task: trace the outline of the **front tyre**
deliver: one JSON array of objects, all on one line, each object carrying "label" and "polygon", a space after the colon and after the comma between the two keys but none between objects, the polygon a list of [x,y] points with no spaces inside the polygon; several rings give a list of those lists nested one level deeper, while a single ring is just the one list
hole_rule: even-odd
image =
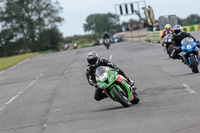
[{"label": "front tyre", "polygon": [[168,49],[169,57],[170,58],[171,58],[171,54],[173,50],[173,47],[171,46],[170,45]]},{"label": "front tyre", "polygon": [[109,48],[109,46],[105,46],[107,47],[108,50]]},{"label": "front tyre", "polygon": [[135,92],[133,92],[134,99],[130,102],[133,104],[138,104],[140,100],[139,95]]},{"label": "front tyre", "polygon": [[198,73],[199,72],[198,67],[197,61],[196,60],[195,55],[191,55],[190,57],[191,61],[191,65],[193,69],[194,74],[195,73]]},{"label": "front tyre", "polygon": [[125,96],[125,92],[123,92],[117,91],[119,90],[115,87],[113,87],[112,86],[111,91],[114,96],[115,100],[119,102],[125,107],[129,107],[129,105],[130,107],[129,102],[126,95]]}]

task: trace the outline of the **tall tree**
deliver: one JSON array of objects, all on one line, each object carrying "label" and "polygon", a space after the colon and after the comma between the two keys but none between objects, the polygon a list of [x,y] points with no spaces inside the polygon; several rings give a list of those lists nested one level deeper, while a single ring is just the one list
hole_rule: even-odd
[{"label": "tall tree", "polygon": [[179,24],[183,26],[190,25],[199,24],[200,22],[200,16],[197,14],[193,14],[189,15],[187,18],[183,19],[185,18],[181,18],[177,17],[178,23]]},{"label": "tall tree", "polygon": [[[62,11],[62,9],[57,1],[47,0],[0,0],[0,16],[1,28],[3,32],[7,31],[7,38],[9,34],[9,40],[7,40],[7,43],[11,42],[15,42],[15,41],[23,39],[23,42],[28,45],[28,46],[31,50],[32,51],[38,51],[42,47],[44,47],[40,45],[46,45],[49,40],[47,38],[45,41],[44,33],[46,30],[55,29],[59,23],[63,20],[59,15],[60,11]],[[6,43],[5,41],[0,41],[1,45],[7,44]]]},{"label": "tall tree", "polygon": [[191,15],[187,17],[185,21],[185,25],[189,25],[198,24],[200,23],[200,16],[197,14],[191,14]]},{"label": "tall tree", "polygon": [[84,24],[84,30],[87,32],[93,31],[91,32],[98,34],[102,34],[106,31],[110,31],[118,25],[119,21],[119,16],[111,13],[107,13],[109,14],[97,14],[89,15],[86,20],[86,24]]}]

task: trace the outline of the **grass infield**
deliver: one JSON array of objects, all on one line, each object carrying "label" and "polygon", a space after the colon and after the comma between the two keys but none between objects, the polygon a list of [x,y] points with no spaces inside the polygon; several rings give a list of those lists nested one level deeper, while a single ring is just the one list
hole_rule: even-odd
[{"label": "grass infield", "polygon": [[13,66],[14,65],[15,65],[20,62],[28,58],[30,58],[40,54],[39,52],[34,52],[36,53],[31,53],[19,55],[10,57],[0,58],[0,71],[1,71],[8,68]]}]

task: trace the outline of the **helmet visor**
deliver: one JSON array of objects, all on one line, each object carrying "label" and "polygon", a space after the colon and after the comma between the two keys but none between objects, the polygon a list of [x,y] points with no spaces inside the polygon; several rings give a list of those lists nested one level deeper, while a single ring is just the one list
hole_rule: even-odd
[{"label": "helmet visor", "polygon": [[92,58],[94,59],[89,59],[88,62],[90,65],[95,65],[97,61],[97,58]]},{"label": "helmet visor", "polygon": [[174,33],[177,34],[181,31],[179,30],[174,30]]}]

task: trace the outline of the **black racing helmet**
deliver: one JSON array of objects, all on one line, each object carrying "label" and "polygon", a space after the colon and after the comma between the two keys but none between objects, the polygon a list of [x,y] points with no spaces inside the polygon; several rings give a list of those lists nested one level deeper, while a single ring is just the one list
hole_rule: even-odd
[{"label": "black racing helmet", "polygon": [[178,36],[182,33],[182,27],[180,25],[176,25],[173,27],[174,33],[177,37]]},{"label": "black racing helmet", "polygon": [[90,52],[89,52],[86,57],[87,57],[87,61],[89,65],[94,66],[92,67],[96,66],[96,64],[99,58],[98,59],[98,54],[94,51]]}]

